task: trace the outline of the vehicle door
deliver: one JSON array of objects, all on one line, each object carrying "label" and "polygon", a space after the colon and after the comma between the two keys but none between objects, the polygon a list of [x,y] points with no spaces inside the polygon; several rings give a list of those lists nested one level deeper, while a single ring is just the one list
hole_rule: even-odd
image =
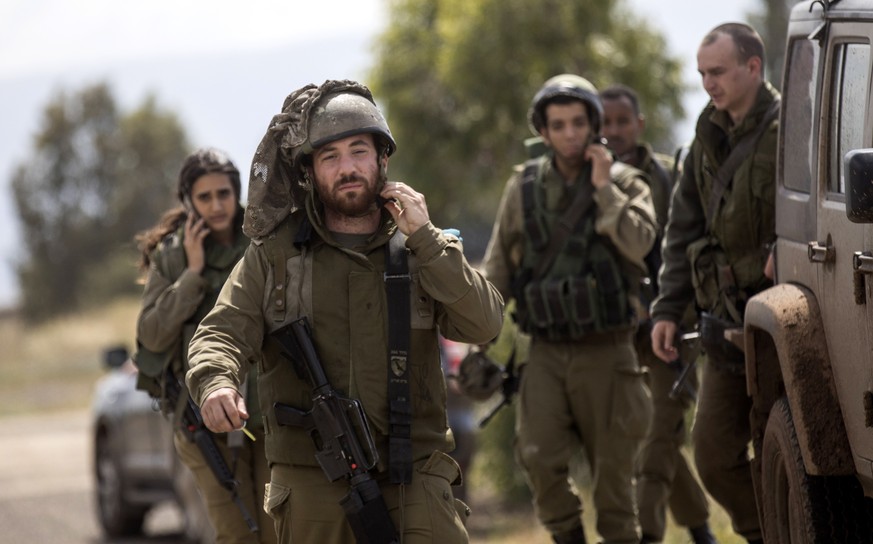
[{"label": "vehicle door", "polygon": [[868,323],[873,323],[873,292],[870,288],[871,281],[859,284],[860,279],[854,267],[857,263],[856,252],[873,251],[873,239],[868,226],[849,222],[846,213],[846,181],[842,159],[849,150],[871,146],[870,104],[871,56],[870,23],[840,21],[829,25],[825,50],[825,74],[821,118],[820,159],[818,169],[818,223],[816,240],[809,244],[809,257],[817,271],[818,298],[821,309],[834,378],[856,467],[860,474],[870,475],[873,455],[868,437],[870,431],[865,422],[865,403],[871,389],[871,343]]}]

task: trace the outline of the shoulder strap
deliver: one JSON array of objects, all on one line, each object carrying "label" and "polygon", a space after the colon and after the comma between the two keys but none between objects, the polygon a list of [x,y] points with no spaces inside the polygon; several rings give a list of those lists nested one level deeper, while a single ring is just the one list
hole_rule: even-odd
[{"label": "shoulder strap", "polygon": [[410,287],[411,281],[405,244],[405,237],[398,229],[389,241],[386,253],[386,269],[384,277],[388,307],[388,367],[387,371],[389,411],[389,476],[392,484],[409,484],[412,478],[412,455],[411,432],[412,412],[409,377],[410,321]]},{"label": "shoulder strap", "polygon": [[533,249],[538,252],[542,251],[546,246],[548,242],[549,234],[546,230],[544,225],[540,220],[536,213],[538,197],[535,193],[537,189],[536,182],[539,176],[539,172],[540,164],[539,160],[533,159],[526,162],[522,175],[522,182],[521,186],[524,228],[527,235],[531,242]]},{"label": "shoulder strap", "polygon": [[777,98],[771,104],[765,113],[763,118],[755,130],[745,135],[731,151],[727,158],[717,171],[707,209],[707,217],[711,225],[714,220],[715,213],[726,189],[730,184],[734,174],[741,163],[750,155],[760,138],[767,129],[773,120],[777,118],[781,101]]},{"label": "shoulder strap", "polygon": [[296,233],[291,231],[291,225],[290,221],[284,221],[263,240],[263,245],[273,272],[273,293],[274,323],[284,323],[287,310],[285,303],[286,299],[285,286],[287,274],[287,257],[286,250],[294,240],[293,245],[305,253],[311,233],[311,227],[306,220],[299,228]]},{"label": "shoulder strap", "polygon": [[672,170],[671,171],[671,187],[675,186],[679,181],[679,177],[683,170],[685,161],[690,151],[690,145],[684,144],[676,148],[673,157],[674,161]]}]

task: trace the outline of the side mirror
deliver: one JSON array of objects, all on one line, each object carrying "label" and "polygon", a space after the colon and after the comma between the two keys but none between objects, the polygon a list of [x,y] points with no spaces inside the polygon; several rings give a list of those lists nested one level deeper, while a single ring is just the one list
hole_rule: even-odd
[{"label": "side mirror", "polygon": [[128,360],[129,356],[127,348],[123,346],[116,346],[118,347],[109,348],[104,351],[104,366],[111,369],[119,368]]},{"label": "side mirror", "polygon": [[846,178],[846,213],[849,220],[855,223],[873,223],[873,148],[851,150],[844,156],[844,174]]}]

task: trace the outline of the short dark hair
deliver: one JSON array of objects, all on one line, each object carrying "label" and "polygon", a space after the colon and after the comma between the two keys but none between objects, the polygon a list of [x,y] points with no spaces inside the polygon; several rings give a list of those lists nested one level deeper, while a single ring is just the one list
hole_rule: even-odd
[{"label": "short dark hair", "polygon": [[758,57],[761,61],[762,74],[765,64],[765,48],[762,38],[754,28],[744,23],[724,23],[711,30],[703,39],[702,45],[710,45],[722,34],[730,36],[737,48],[738,60],[743,63],[747,62],[751,57]]},{"label": "short dark hair", "polygon": [[627,98],[631,104],[635,115],[639,116],[641,114],[638,94],[631,88],[622,84],[614,84],[609,86],[600,92],[600,97],[602,101],[609,100],[619,100],[622,98]]}]

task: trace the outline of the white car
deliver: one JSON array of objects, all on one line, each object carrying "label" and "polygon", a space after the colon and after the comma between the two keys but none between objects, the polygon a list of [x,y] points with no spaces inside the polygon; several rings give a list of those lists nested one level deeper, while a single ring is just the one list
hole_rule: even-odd
[{"label": "white car", "polygon": [[106,536],[113,538],[141,534],[145,517],[151,508],[167,501],[174,501],[179,505],[185,525],[185,536],[192,541],[207,544],[214,541],[214,533],[206,515],[205,507],[190,473],[178,459],[174,449],[172,423],[158,411],[152,398],[146,393],[136,389],[137,370],[124,347],[106,350],[104,363],[110,372],[97,382],[92,403],[94,470],[97,510],[100,524]]}]

